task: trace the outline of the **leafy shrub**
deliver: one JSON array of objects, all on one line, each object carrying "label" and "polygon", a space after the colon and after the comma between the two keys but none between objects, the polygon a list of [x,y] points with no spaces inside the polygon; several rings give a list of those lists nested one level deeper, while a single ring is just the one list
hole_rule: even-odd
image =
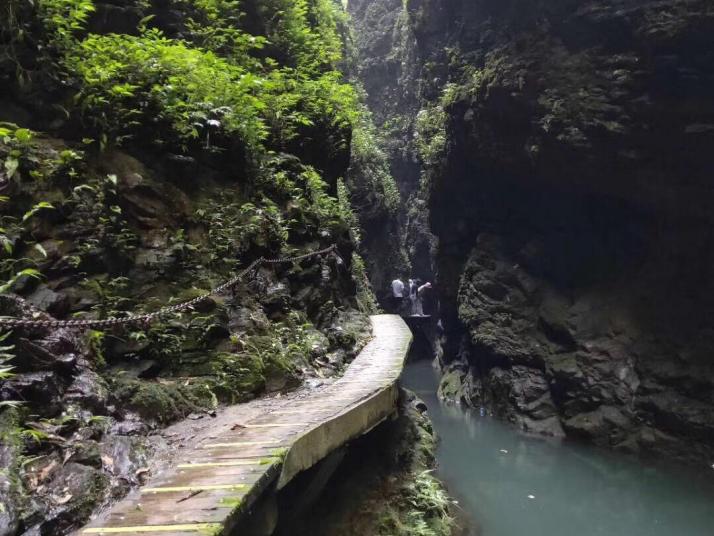
[{"label": "leafy shrub", "polygon": [[268,381],[282,378],[287,382],[294,380],[301,374],[301,370],[310,364],[314,352],[313,345],[315,341],[312,336],[314,329],[299,313],[293,312],[284,322],[271,324],[265,333],[232,337],[236,347],[234,352],[222,352],[214,363],[215,383],[216,392],[222,397],[237,400],[248,398],[264,390]]},{"label": "leafy shrub", "polygon": [[264,196],[254,202],[242,202],[235,197],[231,200],[230,193],[228,191],[222,203],[210,202],[206,204],[196,212],[197,219],[207,223],[208,233],[208,251],[204,255],[210,265],[217,267],[225,266],[233,267],[238,257],[254,249],[262,251],[279,251],[285,244],[288,237],[287,223],[275,202]]},{"label": "leafy shrub", "polygon": [[332,68],[342,58],[342,42],[338,30],[338,25],[344,22],[344,14],[337,10],[332,0],[265,0],[259,4],[261,13],[266,23],[266,36],[276,49],[284,53],[280,55],[286,65],[299,68],[302,73],[311,74]]},{"label": "leafy shrub", "polygon": [[370,282],[368,278],[365,262],[359,254],[353,252],[351,265],[352,277],[357,288],[356,298],[358,309],[365,314],[375,314],[380,310]]},{"label": "leafy shrub", "polygon": [[[14,367],[8,363],[15,358],[14,349],[16,348],[11,343],[10,345],[8,339],[13,332],[8,331],[4,333],[0,332],[0,381],[6,380],[14,376]],[[0,403],[0,408],[1,410],[4,404]]]},{"label": "leafy shrub", "polygon": [[77,174],[82,158],[82,153],[69,149],[55,150],[50,142],[43,140],[34,132],[11,123],[0,122],[0,175],[4,180],[5,195],[0,195],[0,294],[9,291],[22,279],[32,278],[40,279],[41,275],[37,268],[38,258],[45,258],[47,254],[32,232],[36,222],[55,210],[54,200],[61,200],[62,196],[46,190],[60,182],[71,182]]},{"label": "leafy shrub", "polygon": [[141,125],[158,121],[168,124],[180,143],[185,144],[202,137],[209,146],[211,130],[237,135],[247,147],[257,147],[267,132],[257,113],[266,105],[255,96],[263,80],[212,53],[188,47],[184,42],[168,39],[157,30],[149,30],[140,37],[127,35],[91,35],[68,53],[67,64],[80,78],[81,88],[78,98],[82,108],[101,131],[118,141]]},{"label": "leafy shrub", "polygon": [[343,179],[339,179],[337,185],[337,197],[342,219],[349,225],[351,241],[357,245],[361,242],[361,230],[359,221],[353,209],[351,201],[351,195]]},{"label": "leafy shrub", "polygon": [[304,131],[306,127],[321,126],[349,130],[358,119],[357,100],[356,94],[350,85],[341,82],[342,76],[338,71],[328,71],[313,78],[306,76],[303,71],[288,68],[284,68],[270,74],[264,86],[264,93],[260,95],[266,104],[263,114],[271,133],[271,145],[282,149]]},{"label": "leafy shrub", "polygon": [[290,222],[293,228],[299,228],[300,232],[315,234],[319,231],[329,232],[333,239],[345,233],[349,233],[349,224],[346,219],[339,200],[329,195],[326,190],[326,184],[318,173],[312,168],[308,167],[298,175],[298,182],[303,192],[292,201],[294,219]]},{"label": "leafy shrub", "polygon": [[53,36],[53,42],[56,46],[67,48],[74,44],[75,34],[83,29],[91,13],[95,11],[93,0],[39,0],[37,4],[39,16],[45,27]]},{"label": "leafy shrub", "polygon": [[361,110],[360,117],[353,130],[351,150],[351,164],[348,174],[348,186],[357,206],[357,212],[363,214],[367,212],[384,212],[395,216],[401,199],[395,180],[391,174],[387,155],[381,148],[384,144],[384,140],[379,136],[372,122],[371,115],[365,110]]},{"label": "leafy shrub", "polygon": [[120,142],[143,125],[168,126],[176,139],[163,140],[185,146],[201,138],[207,148],[211,148],[221,136],[235,136],[253,153],[257,153],[270,133],[273,145],[279,146],[297,137],[301,128],[321,123],[348,129],[355,117],[355,98],[350,86],[340,83],[341,74],[331,71],[312,79],[292,69],[275,70],[265,75],[251,72],[211,52],[189,47],[185,42],[168,39],[157,30],[149,30],[139,37],[126,35],[91,35],[67,54],[66,65],[79,77],[81,89],[78,96],[82,111],[109,140]]},{"label": "leafy shrub", "polygon": [[416,145],[419,156],[424,163],[428,166],[434,166],[440,161],[446,148],[447,139],[446,128],[447,115],[442,104],[435,104],[421,110],[418,114],[416,120]]}]

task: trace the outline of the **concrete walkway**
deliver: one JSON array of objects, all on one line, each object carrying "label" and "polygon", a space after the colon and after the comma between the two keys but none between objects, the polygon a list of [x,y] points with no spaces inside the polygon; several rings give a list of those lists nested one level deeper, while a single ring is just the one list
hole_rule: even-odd
[{"label": "concrete walkway", "polygon": [[374,338],[351,364],[342,378],[314,396],[288,403],[245,423],[237,424],[230,430],[198,445],[187,453],[184,460],[151,480],[146,487],[136,491],[76,534],[138,534],[151,536],[228,534],[266,489],[274,483],[279,490],[300,472],[311,467],[339,447],[370,430],[394,412],[398,395],[397,380],[401,373],[412,338],[410,330],[398,315],[378,315],[371,317]]}]

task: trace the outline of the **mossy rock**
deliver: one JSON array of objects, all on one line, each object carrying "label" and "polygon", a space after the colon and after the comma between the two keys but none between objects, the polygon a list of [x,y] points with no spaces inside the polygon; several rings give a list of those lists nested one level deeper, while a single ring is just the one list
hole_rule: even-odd
[{"label": "mossy rock", "polygon": [[206,383],[198,384],[181,385],[176,383],[164,383],[135,380],[121,380],[115,388],[115,395],[125,404],[127,408],[139,414],[145,420],[166,424],[184,417],[193,412],[209,408],[215,403],[211,391]]},{"label": "mossy rock", "polygon": [[19,433],[19,419],[17,410],[13,408],[8,408],[0,412],[0,506],[0,534],[13,534],[18,529],[20,512],[27,496],[24,492],[19,474],[20,470],[22,442]]},{"label": "mossy rock", "polygon": [[440,399],[450,402],[460,402],[464,399],[468,399],[468,393],[465,392],[465,384],[464,380],[466,375],[465,371],[461,370],[457,367],[450,367],[442,376],[438,389],[438,395]]},{"label": "mossy rock", "polygon": [[69,462],[59,469],[49,484],[49,491],[54,495],[67,498],[67,502],[52,510],[50,514],[45,517],[40,528],[41,534],[64,534],[73,526],[87,521],[96,507],[103,502],[105,493],[109,485],[109,478],[97,468],[73,462]]},{"label": "mossy rock", "polygon": [[217,396],[222,400],[232,403],[248,400],[264,390],[266,382],[265,374],[267,370],[262,359],[257,355],[243,353],[237,354],[225,353],[220,355],[214,367],[215,375],[212,386]]}]

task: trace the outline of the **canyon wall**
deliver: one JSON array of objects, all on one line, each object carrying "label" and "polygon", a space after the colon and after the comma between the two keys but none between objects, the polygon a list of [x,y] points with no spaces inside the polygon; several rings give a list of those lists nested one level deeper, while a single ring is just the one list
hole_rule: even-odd
[{"label": "canyon wall", "polygon": [[[429,231],[409,235],[411,252],[423,263],[426,253],[436,278],[443,327],[444,375],[440,394],[473,406],[481,406],[531,432],[583,438],[600,445],[638,452],[652,452],[689,460],[707,460],[714,452],[714,373],[712,315],[712,189],[714,124],[714,5],[698,0],[555,1],[394,1],[392,15],[375,16],[385,2],[353,2],[352,15],[384,35],[369,42],[390,43],[399,68],[382,65],[410,77],[362,71],[379,109],[385,110],[385,95],[396,95],[412,104],[391,112],[413,127],[400,146],[413,149],[421,169],[419,187],[395,174],[411,197],[408,208]],[[400,155],[393,152],[393,167],[400,169]],[[429,250],[416,247],[429,241]]]}]

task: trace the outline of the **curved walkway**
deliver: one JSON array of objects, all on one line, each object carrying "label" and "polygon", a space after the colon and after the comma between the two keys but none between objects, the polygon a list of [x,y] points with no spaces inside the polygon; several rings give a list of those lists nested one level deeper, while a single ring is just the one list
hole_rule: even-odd
[{"label": "curved walkway", "polygon": [[187,535],[227,534],[268,487],[274,483],[279,490],[300,472],[311,467],[343,444],[367,432],[394,412],[398,395],[397,379],[401,373],[412,337],[409,329],[401,318],[395,315],[377,315],[372,317],[373,339],[350,365],[343,377],[312,397],[288,403],[243,424],[236,424],[231,430],[197,446],[186,454],[183,461],[151,480],[147,486],[135,491],[81,531],[77,534],[96,534]]}]

